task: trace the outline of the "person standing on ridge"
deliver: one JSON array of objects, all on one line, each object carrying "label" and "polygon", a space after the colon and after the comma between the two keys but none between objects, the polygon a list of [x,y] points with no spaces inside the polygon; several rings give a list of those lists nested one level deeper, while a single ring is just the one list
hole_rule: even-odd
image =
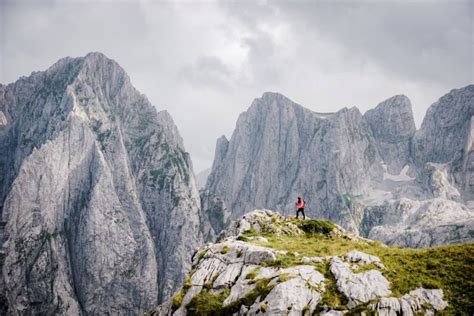
[{"label": "person standing on ridge", "polygon": [[298,198],[298,199],[296,203],[295,203],[297,211],[296,212],[296,217],[298,220],[299,212],[301,212],[303,216],[303,220],[305,220],[305,215],[304,211],[305,201],[299,197]]}]

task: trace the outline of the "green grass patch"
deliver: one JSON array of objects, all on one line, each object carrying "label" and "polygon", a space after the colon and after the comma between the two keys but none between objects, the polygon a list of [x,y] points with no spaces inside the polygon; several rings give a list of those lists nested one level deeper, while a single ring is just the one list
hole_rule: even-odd
[{"label": "green grass patch", "polygon": [[181,290],[175,294],[172,299],[172,311],[174,311],[178,309],[181,306],[184,295],[182,290]]},{"label": "green grass patch", "polygon": [[301,258],[295,256],[293,253],[290,252],[286,254],[278,254],[276,255],[276,259],[275,261],[266,263],[266,266],[272,267],[285,268],[301,264],[303,264]]},{"label": "green grass patch", "polygon": [[251,306],[259,296],[263,300],[274,287],[269,285],[270,279],[260,279],[255,282],[256,287],[248,293],[242,298],[234,302],[223,307],[219,314],[213,314],[216,315],[230,315],[239,312],[241,305]]},{"label": "green grass patch", "polygon": [[[256,287],[248,293],[242,298],[230,304],[223,306],[224,301],[230,293],[229,288],[220,293],[211,293],[205,289],[200,293],[194,297],[186,307],[188,315],[198,315],[221,316],[231,315],[239,312],[241,305],[251,306],[259,296],[262,298],[266,297],[273,287],[267,284],[271,281],[268,279],[262,279],[255,282]],[[260,306],[260,311],[267,310],[268,306],[262,303]]]},{"label": "green grass patch", "polygon": [[261,268],[260,266],[258,267],[257,267],[250,272],[246,275],[246,279],[252,280],[256,277],[258,273]]},{"label": "green grass patch", "polygon": [[325,307],[329,307],[334,310],[347,310],[346,306],[345,306],[348,302],[347,298],[337,289],[336,281],[333,275],[330,271],[330,263],[321,264],[320,272],[324,275],[325,279],[324,285],[326,290],[322,294],[322,298],[321,302],[317,305],[316,312],[318,313],[323,311]]},{"label": "green grass patch", "polygon": [[305,232],[305,233],[310,235],[317,234],[329,235],[334,229],[335,225],[329,221],[324,220],[308,219],[310,220],[305,220],[302,222],[298,223],[298,227]]},{"label": "green grass patch", "polygon": [[221,250],[220,252],[221,254],[225,254],[229,252],[229,247],[226,245],[224,245]]},{"label": "green grass patch", "polygon": [[195,296],[186,307],[187,313],[189,315],[221,315],[222,307],[224,301],[230,293],[230,289],[226,289],[219,293],[212,293],[205,289],[203,289],[200,293]]},{"label": "green grass patch", "polygon": [[[381,271],[391,283],[391,289],[394,296],[401,296],[419,287],[430,288],[441,288],[444,292],[444,298],[450,303],[445,313],[465,313],[470,315],[474,314],[474,260],[474,244],[454,245],[420,249],[407,249],[396,247],[385,247],[380,242],[362,241],[353,241],[344,238],[327,236],[318,233],[298,236],[285,236],[265,235],[269,243],[263,243],[256,241],[251,241],[259,246],[299,253],[306,256],[328,256],[343,255],[352,250],[356,249],[379,257],[387,269]],[[301,260],[290,253],[286,255],[278,255],[276,261],[268,264],[270,266],[287,267],[302,264]],[[331,286],[333,282],[325,286],[330,290],[325,294],[327,304],[336,307],[344,303],[342,299]],[[361,272],[374,267],[359,265],[359,269],[354,272]]]},{"label": "green grass patch", "polygon": [[279,275],[279,281],[282,283],[287,281],[291,279],[293,277],[289,277],[291,276],[287,273],[283,273]]}]

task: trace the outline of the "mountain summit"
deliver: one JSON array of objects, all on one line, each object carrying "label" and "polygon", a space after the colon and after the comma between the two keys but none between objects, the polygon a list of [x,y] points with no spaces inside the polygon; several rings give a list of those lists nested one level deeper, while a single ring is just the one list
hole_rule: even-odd
[{"label": "mountain summit", "polygon": [[0,211],[5,224],[5,251],[3,290],[10,309],[27,314],[72,314],[137,313],[156,304],[170,295],[190,266],[189,254],[203,242],[202,236],[205,226],[201,219],[199,195],[195,185],[191,161],[177,129],[168,113],[157,111],[146,98],[133,87],[125,71],[114,61],[99,53],[91,53],[81,58],[63,58],[45,71],[36,72],[9,85],[0,85],[0,170]]}]

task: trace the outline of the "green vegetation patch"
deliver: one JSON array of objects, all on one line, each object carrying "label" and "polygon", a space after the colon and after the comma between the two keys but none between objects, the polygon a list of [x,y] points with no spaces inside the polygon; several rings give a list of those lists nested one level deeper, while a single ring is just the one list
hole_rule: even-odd
[{"label": "green vegetation patch", "polygon": [[324,275],[325,279],[324,283],[325,285],[325,290],[322,294],[322,299],[316,308],[316,312],[318,313],[323,311],[325,306],[335,310],[347,310],[346,305],[348,302],[347,298],[340,292],[337,287],[335,278],[330,271],[330,264],[328,261],[327,263],[321,264],[321,268],[320,272]]},{"label": "green vegetation patch", "polygon": [[200,293],[195,296],[186,307],[188,315],[222,315],[222,306],[224,301],[230,293],[230,289],[226,289],[219,293],[212,293],[204,288]]},{"label": "green vegetation patch", "polygon": [[[288,251],[287,255],[277,255],[277,260],[267,265],[271,266],[286,267],[302,264],[301,259],[291,254],[297,252],[307,257],[318,256],[341,256],[355,249],[379,257],[387,270],[380,270],[391,283],[392,296],[401,296],[419,287],[430,288],[441,288],[444,292],[444,298],[450,303],[445,313],[452,314],[457,313],[474,314],[474,258],[474,244],[452,245],[420,249],[407,249],[396,247],[387,247],[376,241],[351,240],[340,237],[332,237],[319,233],[311,233],[298,236],[279,236],[267,234],[268,243],[251,241],[259,246]],[[334,280],[326,284],[327,291],[323,296],[323,303],[339,309],[344,303],[343,298],[337,294]],[[362,272],[375,267],[359,265],[358,269],[353,272]],[[313,223],[303,226],[306,221],[302,221],[302,227],[315,227]],[[319,271],[324,270],[328,271],[327,267],[319,267]],[[323,273],[328,280],[331,274]],[[312,232],[318,228],[307,228]]]},{"label": "green vegetation patch", "polygon": [[298,227],[305,232],[305,233],[310,235],[315,234],[319,234],[328,235],[335,229],[335,225],[332,222],[324,220],[308,219],[310,220],[304,220],[303,222],[299,223],[298,222]]},{"label": "green vegetation patch", "polygon": [[256,277],[258,273],[261,268],[260,266],[259,266],[255,268],[250,272],[246,275],[246,279],[252,280]]},{"label": "green vegetation patch", "polygon": [[234,302],[223,307],[219,314],[213,314],[216,315],[230,315],[234,313],[238,313],[242,305],[251,306],[259,296],[263,300],[270,292],[274,286],[270,286],[269,283],[271,279],[260,279],[255,282],[256,287],[240,299]]},{"label": "green vegetation patch", "polygon": [[174,311],[178,309],[181,306],[184,295],[182,290],[181,290],[174,295],[172,299],[172,311]]},{"label": "green vegetation patch", "polygon": [[[188,315],[202,315],[219,316],[230,315],[239,311],[242,305],[251,306],[259,296],[262,298],[266,297],[273,287],[268,285],[271,279],[262,279],[255,282],[256,287],[240,299],[230,304],[223,306],[223,303],[230,293],[229,288],[219,293],[211,293],[209,290],[205,289],[195,296],[186,307]],[[266,304],[262,304],[260,307],[261,311],[266,310]]]},{"label": "green vegetation patch", "polygon": [[301,264],[304,264],[301,259],[300,257],[295,256],[293,252],[289,252],[286,254],[277,254],[276,256],[276,260],[267,263],[264,265],[271,267],[285,268]]},{"label": "green vegetation patch", "polygon": [[220,252],[221,254],[225,254],[229,252],[229,247],[226,245],[224,245],[221,250]]}]

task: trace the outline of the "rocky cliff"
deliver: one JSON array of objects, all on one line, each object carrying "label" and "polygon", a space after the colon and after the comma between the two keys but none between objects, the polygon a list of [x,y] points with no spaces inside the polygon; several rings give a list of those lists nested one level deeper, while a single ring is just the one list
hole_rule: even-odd
[{"label": "rocky cliff", "polygon": [[181,281],[190,264],[189,254],[203,242],[202,232],[208,230],[200,212],[200,200],[194,181],[192,166],[176,127],[168,113],[156,111],[149,101],[133,87],[125,71],[115,62],[98,53],[92,53],[82,58],[63,58],[46,71],[36,72],[9,85],[0,85],[0,202],[2,218],[6,222],[4,247],[6,256],[3,268],[4,290],[10,312],[14,314],[72,314],[137,313],[168,297]]},{"label": "rocky cliff", "polygon": [[354,195],[360,195],[369,183],[368,179],[382,176],[383,168],[369,126],[364,120],[362,115],[356,108],[346,109],[330,114],[321,114],[312,112],[294,103],[282,95],[274,93],[265,93],[262,98],[255,100],[249,110],[239,117],[236,128],[230,141],[223,138],[218,140],[215,160],[205,188],[224,200],[234,219],[256,207],[262,207],[278,209],[287,214],[293,210],[294,199],[301,195],[307,199],[307,206],[311,215],[331,219],[350,229],[356,229],[358,219],[345,206],[341,192],[347,192]]},{"label": "rocky cliff", "polygon": [[343,109],[335,113],[315,113],[276,93],[267,93],[254,101],[249,109],[240,116],[230,140],[222,137],[217,142],[215,159],[206,186],[206,191],[221,199],[234,219],[256,207],[274,209],[286,214],[294,213],[294,202],[299,195],[307,201],[307,213],[312,216],[331,220],[354,232],[393,244],[397,243],[413,247],[419,247],[472,240],[474,228],[474,207],[471,184],[472,127],[471,122],[474,85],[450,92],[431,107],[420,130],[416,132],[410,101],[406,96],[395,96],[381,103],[363,116],[357,108]]},{"label": "rocky cliff", "polygon": [[398,315],[432,314],[439,311],[449,314],[472,313],[474,307],[470,300],[472,293],[468,285],[473,245],[449,246],[419,250],[391,248],[370,240],[360,238],[327,221],[313,220],[298,221],[268,210],[256,210],[235,221],[222,234],[218,242],[202,247],[193,258],[193,269],[173,299],[151,312],[161,315],[331,315],[357,314]]},{"label": "rocky cliff", "polygon": [[449,173],[452,179],[450,179],[468,201],[474,200],[474,85],[470,85],[460,89],[455,89],[441,98],[430,107],[419,131],[417,131],[413,139],[412,149],[414,162],[418,165],[422,167],[428,162],[443,164],[447,164]]}]

